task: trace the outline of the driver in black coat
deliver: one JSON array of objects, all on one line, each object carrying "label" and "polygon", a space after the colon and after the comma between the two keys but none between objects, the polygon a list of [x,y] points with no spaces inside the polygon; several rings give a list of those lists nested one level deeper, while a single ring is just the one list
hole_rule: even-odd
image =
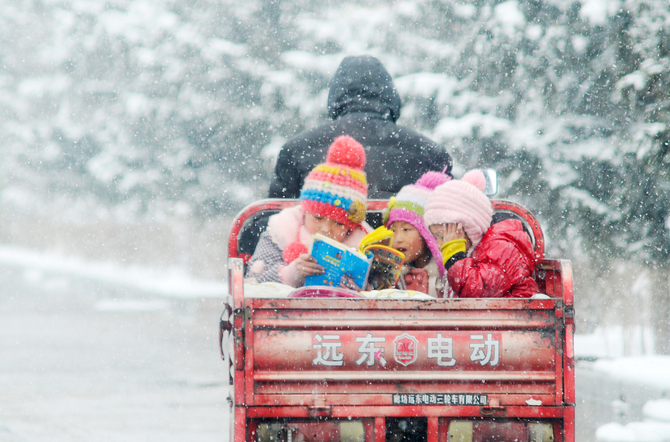
[{"label": "driver in black coat", "polygon": [[366,169],[369,186],[368,198],[387,198],[397,193],[403,186],[414,182],[427,171],[443,171],[450,175],[452,164],[451,158],[444,147],[408,128],[394,124],[400,116],[401,102],[391,77],[380,61],[371,56],[356,56],[343,59],[331,82],[328,99],[328,111],[332,120],[300,134],[287,141],[280,151],[269,193],[270,198],[298,198],[305,178],[316,165],[324,162],[328,148],[337,136],[350,135],[364,146],[367,159]]}]

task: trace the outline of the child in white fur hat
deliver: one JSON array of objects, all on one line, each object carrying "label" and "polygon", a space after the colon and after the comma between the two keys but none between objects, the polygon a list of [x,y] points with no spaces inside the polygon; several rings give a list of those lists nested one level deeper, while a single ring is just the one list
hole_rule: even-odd
[{"label": "child in white fur hat", "polygon": [[474,170],[466,173],[461,180],[451,180],[437,187],[429,197],[424,216],[426,224],[437,241],[441,251],[450,289],[455,297],[488,298],[504,297],[515,298],[527,298],[538,292],[537,284],[531,277],[535,269],[536,261],[533,247],[529,237],[519,220],[507,219],[491,226],[493,211],[490,201],[483,191],[485,187],[485,177],[481,171]]}]

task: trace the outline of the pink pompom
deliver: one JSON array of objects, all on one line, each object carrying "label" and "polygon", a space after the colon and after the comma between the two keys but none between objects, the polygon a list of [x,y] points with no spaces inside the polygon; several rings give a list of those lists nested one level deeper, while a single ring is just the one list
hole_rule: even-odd
[{"label": "pink pompom", "polygon": [[486,187],[486,179],[482,171],[477,169],[469,171],[465,173],[461,180],[470,184],[474,186],[478,189],[483,192]]},{"label": "pink pompom", "polygon": [[308,249],[305,245],[301,243],[296,241],[286,246],[283,252],[282,256],[285,263],[289,264],[300,256],[301,254],[308,253]]},{"label": "pink pompom", "polygon": [[340,164],[357,169],[363,169],[366,163],[365,150],[361,144],[351,137],[344,135],[336,138],[329,148],[326,160],[327,162]]},{"label": "pink pompom", "polygon": [[418,185],[425,187],[429,189],[434,189],[438,186],[450,180],[450,177],[445,174],[438,172],[433,171],[429,171],[422,175],[416,183]]}]

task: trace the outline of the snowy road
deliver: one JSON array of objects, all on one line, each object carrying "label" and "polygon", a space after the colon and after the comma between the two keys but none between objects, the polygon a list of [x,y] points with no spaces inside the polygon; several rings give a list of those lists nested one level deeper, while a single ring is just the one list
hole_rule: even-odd
[{"label": "snowy road", "polygon": [[[618,379],[592,369],[592,363],[586,362],[581,362],[577,364],[576,377],[577,398],[576,419],[576,442],[597,442],[596,430],[603,425],[614,422],[623,425],[633,422],[644,421],[643,408],[648,401],[662,399],[668,393],[662,388],[656,388],[641,382],[634,382]],[[629,440],[620,436],[619,441],[627,441]],[[661,438],[653,441],[669,440]]]},{"label": "snowy road", "polygon": [[[222,300],[215,292],[226,292],[223,284],[205,285],[182,280],[173,274],[160,278],[124,274],[122,269],[78,263],[67,263],[31,256],[11,260],[0,246],[0,442],[83,441],[228,441],[228,428],[223,367],[217,345],[217,332]],[[612,378],[602,371],[592,370],[590,363],[579,363],[577,370],[577,442],[596,442],[595,429],[609,422],[625,423],[642,419],[641,408],[648,400],[663,398],[665,388],[650,388]]]},{"label": "snowy road", "polygon": [[227,416],[221,363],[216,344],[221,301],[213,299],[155,296],[135,289],[47,271],[2,265],[0,269],[0,442],[76,441],[223,441],[227,439]]}]

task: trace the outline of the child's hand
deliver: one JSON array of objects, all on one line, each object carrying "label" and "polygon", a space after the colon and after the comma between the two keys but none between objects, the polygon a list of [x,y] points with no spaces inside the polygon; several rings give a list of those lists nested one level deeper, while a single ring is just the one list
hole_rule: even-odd
[{"label": "child's hand", "polygon": [[445,224],[446,230],[445,228],[444,241],[445,243],[457,239],[465,239],[466,235],[464,231],[461,223],[455,224],[456,223]]},{"label": "child's hand", "polygon": [[412,268],[405,276],[405,282],[407,290],[412,290],[417,291],[428,294],[429,290],[428,274],[426,270],[417,268]]},{"label": "child's hand", "polygon": [[359,287],[358,286],[350,276],[344,275],[339,286],[345,288],[359,292],[363,289]]},{"label": "child's hand", "polygon": [[309,276],[323,274],[325,269],[317,263],[316,259],[309,254],[305,253],[300,255],[296,260],[296,271],[298,274],[300,280],[303,281]]},{"label": "child's hand", "polygon": [[451,223],[447,224],[438,224],[430,226],[430,230],[433,235],[437,241],[439,248],[444,244],[456,239],[463,239],[467,237],[462,227],[461,223]]}]

